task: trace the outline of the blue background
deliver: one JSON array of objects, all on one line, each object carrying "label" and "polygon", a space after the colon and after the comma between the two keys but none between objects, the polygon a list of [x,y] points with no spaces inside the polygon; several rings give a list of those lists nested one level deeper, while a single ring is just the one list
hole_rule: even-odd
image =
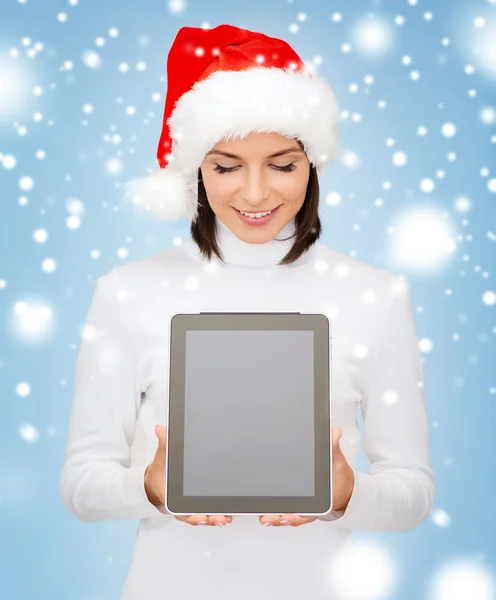
[{"label": "blue background", "polygon": [[[304,60],[323,57],[317,71],[333,85],[342,111],[361,114],[361,122],[341,117],[340,148],[358,153],[362,164],[353,170],[338,160],[321,176],[321,214],[325,230],[322,242],[339,251],[403,275],[410,283],[419,338],[430,339],[433,350],[424,353],[425,387],[437,491],[435,514],[414,531],[375,534],[390,547],[403,572],[393,598],[411,600],[429,598],[431,581],[442,566],[462,557],[491,570],[496,560],[494,501],[496,441],[496,327],[494,306],[483,302],[483,293],[496,290],[492,270],[496,265],[496,195],[489,190],[488,179],[496,177],[495,124],[481,122],[480,109],[495,104],[496,80],[478,67],[472,40],[474,16],[496,17],[496,7],[491,2],[424,0],[414,7],[405,0],[382,2],[253,0],[249,3],[189,0],[183,12],[174,13],[163,0],[81,0],[77,6],[54,0],[20,2],[0,0],[0,95],[12,93],[1,86],[6,66],[24,74],[26,84],[9,110],[0,111],[0,155],[16,157],[14,168],[0,168],[0,535],[0,598],[52,600],[117,600],[129,565],[137,523],[128,521],[83,524],[65,510],[58,496],[58,477],[62,466],[71,401],[72,376],[83,324],[96,278],[117,264],[140,259],[167,247],[189,233],[189,222],[162,223],[121,203],[118,184],[156,168],[155,153],[162,122],[166,56],[179,27],[228,23],[287,40]],[[456,233],[456,249],[439,268],[429,271],[396,268],[388,254],[388,228],[401,210],[426,204],[446,212]],[[372,15],[387,21],[396,35],[389,50],[377,58],[355,50],[351,32],[355,23]],[[38,340],[30,340],[12,327],[15,303],[39,299],[53,310],[53,327]],[[86,208],[78,230],[67,227],[67,200],[77,196]],[[102,57],[101,69],[88,68],[80,58],[86,49],[93,49]],[[464,215],[455,209],[454,199],[462,194],[471,198],[471,211]],[[123,170],[112,176],[104,166],[113,157],[122,160]],[[409,156],[406,166],[393,165],[391,155],[400,149]],[[429,176],[437,185],[431,194],[422,193],[418,183]],[[448,139],[440,133],[443,123],[454,122],[457,135]],[[331,207],[324,201],[331,190],[342,194],[342,203]],[[25,193],[18,185],[21,176],[33,177],[34,187]],[[50,234],[46,243],[34,242],[33,232],[41,227]],[[45,258],[54,258],[57,269],[49,274],[40,267]],[[28,382],[32,392],[25,398],[16,393],[17,384]],[[45,47],[32,58],[25,54],[38,41]],[[104,140],[115,133],[122,137],[119,145]],[[362,454],[356,467],[367,471],[367,462]],[[26,423],[36,430],[36,436],[24,435]],[[419,125],[428,128],[426,137],[417,135]],[[409,77],[412,69],[421,73],[418,82]],[[60,70],[68,59],[74,64],[72,70]],[[340,23],[331,19],[334,11],[343,14]],[[135,69],[139,60],[147,63],[144,72]],[[127,74],[118,69],[123,61],[130,65]],[[411,66],[401,63],[404,55],[412,56]],[[130,253],[122,259],[116,252],[124,247]],[[106,39],[103,47],[94,44],[99,35]],[[364,84],[366,74],[375,77],[372,85]],[[59,12],[68,14],[65,23],[56,19]],[[110,27],[118,28],[118,37],[109,37]],[[351,43],[351,52],[342,52],[342,43]],[[94,107],[90,114],[82,111],[86,102]],[[137,108],[133,116],[125,112],[129,104]],[[405,17],[404,25],[394,24],[397,15]],[[89,254],[96,248],[102,253],[97,260]],[[41,95],[32,94],[35,85],[44,88]],[[350,83],[358,84],[358,93],[349,92]],[[433,20],[425,20],[425,10],[433,11]],[[485,600],[491,596],[474,595],[470,600]],[[39,149],[46,151],[45,159],[35,157]],[[474,65],[474,74],[464,71],[467,64]],[[31,47],[21,43],[23,37],[31,38]],[[32,118],[37,111],[44,117],[38,122]],[[295,34],[288,28],[295,23],[300,27]],[[27,133],[20,136],[18,126],[27,127]],[[8,53],[17,47],[17,59]]]}]

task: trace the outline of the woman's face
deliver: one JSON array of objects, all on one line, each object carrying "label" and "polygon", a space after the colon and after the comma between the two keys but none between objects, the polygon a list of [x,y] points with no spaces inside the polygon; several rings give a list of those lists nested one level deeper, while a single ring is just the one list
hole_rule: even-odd
[{"label": "woman's face", "polygon": [[[210,206],[218,218],[240,239],[248,243],[264,243],[274,239],[298,212],[304,203],[310,170],[310,162],[296,140],[285,137],[277,133],[253,133],[245,138],[218,142],[206,156],[201,165],[202,178]],[[276,211],[259,220],[241,215],[239,211],[247,212],[253,214],[271,211]]]}]

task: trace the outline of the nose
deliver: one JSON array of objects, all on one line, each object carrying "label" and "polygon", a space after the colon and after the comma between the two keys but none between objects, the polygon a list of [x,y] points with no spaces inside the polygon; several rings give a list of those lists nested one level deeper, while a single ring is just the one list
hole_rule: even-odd
[{"label": "nose", "polygon": [[256,208],[266,202],[269,195],[269,188],[265,179],[262,173],[253,170],[246,174],[243,181],[241,192],[242,197],[244,202]]}]

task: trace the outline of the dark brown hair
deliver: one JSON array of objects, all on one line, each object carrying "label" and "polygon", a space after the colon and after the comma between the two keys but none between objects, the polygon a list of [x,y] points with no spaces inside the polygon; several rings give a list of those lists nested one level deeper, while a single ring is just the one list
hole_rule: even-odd
[{"label": "dark brown hair", "polygon": [[[319,184],[317,171],[315,166],[311,165],[304,203],[295,217],[296,230],[293,236],[295,240],[290,250],[281,260],[278,264],[283,265],[294,262],[307,251],[319,238],[322,232],[322,226],[318,211],[319,205]],[[201,169],[198,169],[198,215],[196,220],[191,222],[191,236],[199,248],[202,255],[208,259],[214,254],[224,263],[223,257],[217,242],[216,229],[216,216],[209,203],[202,178]],[[303,148],[303,144],[298,140],[299,145]]]}]

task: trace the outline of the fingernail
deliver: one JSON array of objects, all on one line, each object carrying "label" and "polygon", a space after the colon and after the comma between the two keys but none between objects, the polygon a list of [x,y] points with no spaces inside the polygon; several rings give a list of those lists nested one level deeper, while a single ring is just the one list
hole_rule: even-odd
[{"label": "fingernail", "polygon": [[201,523],[199,524],[203,524],[204,525],[208,523],[208,520],[203,520],[199,522]]},{"label": "fingernail", "polygon": [[266,522],[262,525],[267,526],[272,526],[272,523],[270,522]]},{"label": "fingernail", "polygon": [[215,525],[218,526],[224,526],[225,524],[220,522],[216,522]]},{"label": "fingernail", "polygon": [[285,520],[282,520],[279,522],[286,525],[289,524],[289,521]]}]

